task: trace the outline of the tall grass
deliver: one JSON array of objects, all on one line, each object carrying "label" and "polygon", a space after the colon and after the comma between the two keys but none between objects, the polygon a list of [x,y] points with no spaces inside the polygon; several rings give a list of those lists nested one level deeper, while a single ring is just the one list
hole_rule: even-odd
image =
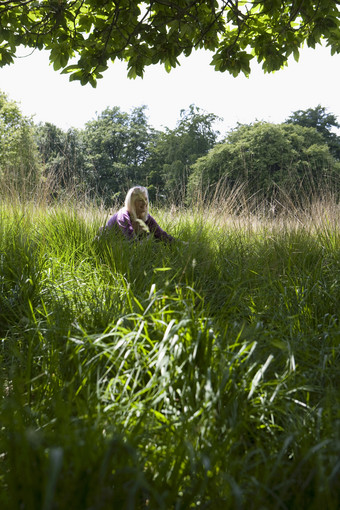
[{"label": "tall grass", "polygon": [[194,210],[153,211],[162,226],[185,243],[177,242],[170,246],[149,240],[130,244],[113,235],[97,240],[96,235],[105,218],[105,211],[80,204],[47,205],[28,203],[3,203],[0,209],[0,299],[1,367],[0,504],[3,509],[175,509],[204,508],[337,509],[340,504],[339,328],[340,272],[339,206],[319,200],[306,211],[287,209],[278,216],[266,216],[259,207],[233,216],[223,202]]}]

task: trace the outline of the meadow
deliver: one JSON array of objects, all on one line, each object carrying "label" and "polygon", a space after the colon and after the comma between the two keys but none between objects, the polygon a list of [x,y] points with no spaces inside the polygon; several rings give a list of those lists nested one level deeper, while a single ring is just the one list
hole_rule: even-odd
[{"label": "meadow", "polygon": [[286,208],[276,215],[262,208],[232,212],[227,201],[189,208],[152,209],[160,225],[179,240],[169,246],[149,239],[139,243],[128,243],[116,235],[96,239],[97,232],[108,216],[108,211],[82,200],[56,204],[4,200],[0,206],[0,508],[6,510],[190,509],[338,509],[340,505],[340,262],[339,205],[327,197],[313,201],[306,209]]}]

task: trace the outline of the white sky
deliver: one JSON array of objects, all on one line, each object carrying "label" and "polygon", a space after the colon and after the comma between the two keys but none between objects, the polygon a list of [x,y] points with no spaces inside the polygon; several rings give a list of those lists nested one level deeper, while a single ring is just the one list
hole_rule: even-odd
[{"label": "white sky", "polygon": [[340,120],[340,55],[331,56],[329,48],[319,47],[315,50],[307,48],[302,51],[298,64],[292,57],[287,67],[273,74],[264,74],[260,65],[254,62],[249,80],[242,75],[234,79],[229,73],[218,73],[209,64],[212,56],[205,51],[196,52],[189,57],[181,59],[181,65],[168,74],[161,65],[147,68],[143,79],[131,80],[127,78],[126,64],[118,61],[107,70],[95,89],[90,85],[82,86],[77,82],[69,82],[68,76],[59,74],[49,64],[48,53],[37,51],[25,58],[18,58],[13,65],[0,68],[0,90],[6,93],[9,98],[18,102],[24,115],[33,117],[35,122],[50,122],[65,130],[71,127],[81,128],[107,107],[119,106],[122,111],[129,112],[135,107],[147,105],[149,122],[154,128],[161,129],[165,127],[174,128],[180,116],[180,110],[188,108],[192,103],[209,113],[213,113],[223,118],[224,122],[214,126],[224,134],[239,123],[248,123],[258,120],[281,123],[295,110],[313,108],[320,104]]}]

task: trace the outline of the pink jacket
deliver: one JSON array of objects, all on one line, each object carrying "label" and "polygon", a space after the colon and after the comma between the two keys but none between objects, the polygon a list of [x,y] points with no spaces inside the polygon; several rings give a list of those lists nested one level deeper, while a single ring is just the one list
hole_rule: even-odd
[{"label": "pink jacket", "polygon": [[[114,225],[118,226],[126,238],[130,240],[137,237],[134,231],[130,214],[126,208],[122,208],[109,219],[106,225],[105,229],[111,229]],[[170,242],[174,240],[172,236],[168,234],[161,228],[153,217],[149,214],[145,222],[149,229],[151,234],[158,240]]]}]

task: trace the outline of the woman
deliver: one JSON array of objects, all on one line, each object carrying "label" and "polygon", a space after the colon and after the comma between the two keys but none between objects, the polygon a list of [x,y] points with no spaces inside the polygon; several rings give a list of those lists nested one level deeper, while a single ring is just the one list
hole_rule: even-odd
[{"label": "woman", "polygon": [[130,240],[142,237],[151,234],[158,240],[169,242],[173,242],[174,238],[163,230],[160,227],[154,218],[149,214],[148,209],[149,203],[148,192],[146,188],[141,186],[135,186],[128,191],[125,200],[125,207],[122,208],[109,219],[104,230],[110,229],[116,225],[126,238]]}]

